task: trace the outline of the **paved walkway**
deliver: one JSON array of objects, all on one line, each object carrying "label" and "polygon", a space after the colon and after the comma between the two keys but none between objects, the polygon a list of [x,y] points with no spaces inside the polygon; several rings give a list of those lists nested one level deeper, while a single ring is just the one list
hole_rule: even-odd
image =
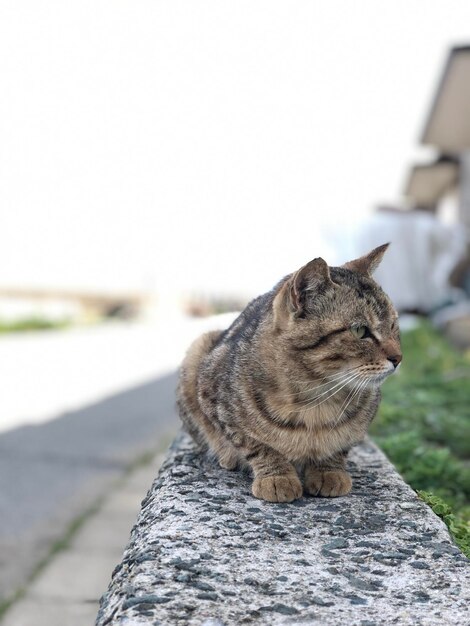
[{"label": "paved walkway", "polygon": [[[2,338],[1,345],[4,358],[0,370],[5,382],[0,399],[0,605],[26,586],[36,568],[67,535],[71,526],[88,514],[93,504],[101,501],[134,464],[150,453],[155,454],[168,444],[180,424],[175,411],[175,370],[191,340],[207,329],[227,326],[233,315],[199,320],[163,319],[153,324],[109,325],[60,333],[40,333]],[[93,576],[82,576],[75,566],[75,556],[69,555],[69,574],[60,577],[71,594]],[[42,576],[28,589],[27,603],[41,591]],[[108,571],[98,593],[103,593],[109,578],[109,564],[98,549],[94,558],[104,560]],[[115,524],[125,529],[126,539],[132,522],[117,515]],[[48,607],[35,617],[47,623]],[[133,516],[139,510],[138,504],[131,507]],[[64,561],[65,553],[56,558]]]},{"label": "paved walkway", "polygon": [[175,409],[175,393],[176,375],[173,374],[122,392],[95,404],[61,416],[47,423],[21,427],[0,435],[0,601],[8,598],[29,579],[39,562],[46,558],[55,544],[63,539],[71,525],[104,497],[135,463],[150,451],[154,454],[168,444],[179,425]]},{"label": "paved walkway", "polygon": [[0,622],[2,626],[92,626],[95,621],[100,597],[107,588],[114,568],[120,561],[132,527],[139,512],[141,503],[156,476],[162,458],[159,454],[147,465],[136,469],[125,478],[119,486],[104,501],[98,512],[88,518],[71,540],[67,547],[55,555],[27,589],[25,595],[13,605]]},{"label": "paved walkway", "polygon": [[43,331],[2,335],[0,341],[2,358],[0,362],[0,378],[2,382],[2,392],[0,396],[0,433],[24,425],[31,425],[49,421],[52,417],[77,410],[154,379],[162,377],[177,369],[191,341],[207,330],[226,327],[233,319],[236,314],[225,314],[207,318],[195,319],[174,315],[157,319],[153,322],[109,323],[61,331]]}]

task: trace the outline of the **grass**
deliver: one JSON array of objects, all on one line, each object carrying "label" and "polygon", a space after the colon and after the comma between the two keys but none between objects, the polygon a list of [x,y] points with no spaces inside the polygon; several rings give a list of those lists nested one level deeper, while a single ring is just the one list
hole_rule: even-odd
[{"label": "grass", "polygon": [[456,542],[465,554],[470,558],[470,359],[454,350],[443,337],[424,321],[419,327],[402,335],[402,343],[404,358],[400,374],[391,378],[383,388],[383,398],[379,414],[371,429],[371,434],[395,465],[404,478],[447,524]]},{"label": "grass", "polygon": [[39,330],[49,330],[62,329],[68,326],[69,324],[68,320],[54,321],[40,317],[30,317],[12,321],[0,320],[0,334],[16,332],[21,332]]}]

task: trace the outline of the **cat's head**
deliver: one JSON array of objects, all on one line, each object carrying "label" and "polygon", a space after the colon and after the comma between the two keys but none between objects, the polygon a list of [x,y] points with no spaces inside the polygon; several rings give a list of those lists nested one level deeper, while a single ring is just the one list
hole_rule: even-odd
[{"label": "cat's head", "polygon": [[274,299],[274,325],[290,363],[290,369],[303,378],[310,373],[314,377],[333,375],[342,376],[352,384],[363,380],[365,384],[379,384],[396,369],[402,358],[400,343],[397,314],[389,298],[372,278],[372,273],[378,266],[388,246],[385,244],[373,250],[368,254],[338,267],[331,267],[321,258],[314,259],[287,278]]}]

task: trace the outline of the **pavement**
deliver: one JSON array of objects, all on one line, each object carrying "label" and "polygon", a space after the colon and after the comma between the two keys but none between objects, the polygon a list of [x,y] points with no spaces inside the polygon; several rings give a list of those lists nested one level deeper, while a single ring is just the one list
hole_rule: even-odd
[{"label": "pavement", "polygon": [[92,512],[130,470],[160,452],[169,442],[180,425],[175,409],[176,370],[190,342],[207,329],[224,327],[233,319],[233,315],[195,320],[172,314],[137,323],[114,323],[65,331],[13,334],[0,338],[2,392],[0,396],[0,608],[21,590],[28,587],[30,579],[77,525]]},{"label": "pavement", "polygon": [[192,340],[205,331],[225,327],[232,321],[236,314],[225,314],[202,319],[188,318],[174,311],[163,313],[151,320],[138,322],[110,322],[93,326],[73,328],[61,331],[46,331],[8,334],[0,336],[0,379],[2,383],[2,391],[0,395],[0,433],[22,425],[43,423],[63,414],[94,404],[106,398],[168,374],[177,368]]},{"label": "pavement", "polygon": [[162,459],[162,455],[155,455],[149,463],[132,471],[107,496],[97,512],[87,518],[63,550],[54,555],[27,588],[23,596],[13,605],[0,622],[3,626],[92,626],[95,622],[100,598],[110,582],[113,569],[122,559],[122,554],[128,541],[130,532],[140,509],[140,504],[153,482]]},{"label": "pavement", "polygon": [[26,626],[30,608],[36,624],[54,625],[53,614],[61,613],[61,626],[89,623],[88,617],[96,611],[96,601],[106,589],[114,565],[118,562],[140,504],[156,473],[156,461],[145,470],[142,463],[159,457],[180,426],[175,407],[176,369],[191,341],[206,329],[223,328],[233,319],[233,314],[197,320],[173,316],[159,319],[153,323],[117,324],[58,332],[41,332],[1,338],[0,451],[0,612],[13,597],[22,596],[0,619],[2,625]]},{"label": "pavement", "polygon": [[103,498],[134,465],[162,450],[171,440],[179,425],[175,409],[175,396],[176,374],[174,373],[112,396],[90,406],[68,413],[48,422],[20,427],[0,435],[0,599],[4,601],[26,584],[40,562],[44,560],[75,524]]}]

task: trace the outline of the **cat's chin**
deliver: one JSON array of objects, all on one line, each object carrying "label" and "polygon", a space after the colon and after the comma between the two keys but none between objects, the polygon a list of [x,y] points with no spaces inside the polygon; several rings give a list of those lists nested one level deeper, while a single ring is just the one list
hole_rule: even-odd
[{"label": "cat's chin", "polygon": [[392,374],[393,374],[393,370],[387,370],[389,371],[382,372],[378,374],[371,376],[367,385],[369,387],[373,387],[377,388],[378,387]]}]

